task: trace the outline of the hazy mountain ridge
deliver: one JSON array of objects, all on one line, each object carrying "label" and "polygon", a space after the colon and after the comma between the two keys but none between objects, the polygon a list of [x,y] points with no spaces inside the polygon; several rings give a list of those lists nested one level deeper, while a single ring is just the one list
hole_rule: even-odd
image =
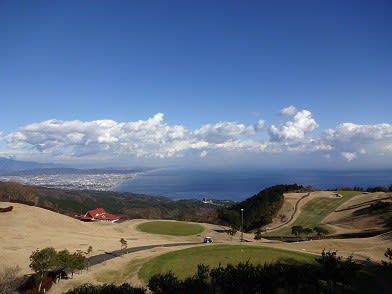
[{"label": "hazy mountain ridge", "polygon": [[123,173],[138,172],[145,171],[145,169],[139,168],[126,169],[114,168],[79,168],[69,167],[64,165],[52,163],[42,163],[31,161],[22,161],[4,157],[0,157],[0,175],[7,176],[39,175],[60,174],[93,174],[108,173],[106,174],[115,173]]},{"label": "hazy mountain ridge", "polygon": [[0,174],[4,174],[9,172],[25,170],[39,169],[54,168],[63,168],[64,166],[59,164],[49,163],[40,163],[32,161],[22,161],[9,158],[1,157],[0,158]]}]

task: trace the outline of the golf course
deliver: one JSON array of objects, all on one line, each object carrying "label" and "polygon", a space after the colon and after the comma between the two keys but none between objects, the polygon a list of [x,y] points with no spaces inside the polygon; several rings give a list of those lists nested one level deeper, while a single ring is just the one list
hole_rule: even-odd
[{"label": "golf course", "polygon": [[[135,219],[116,224],[105,222],[94,222],[86,223],[55,212],[32,206],[13,203],[13,211],[0,214],[0,229],[3,233],[0,237],[0,258],[3,267],[16,265],[20,268],[19,275],[30,274],[29,257],[34,250],[50,247],[60,250],[66,249],[71,252],[79,250],[85,251],[89,246],[93,247],[88,258],[102,257],[99,262],[85,270],[75,272],[73,279],[63,280],[53,285],[50,293],[62,293],[86,283],[96,284],[111,283],[117,284],[126,283],[136,286],[145,287],[149,278],[156,274],[171,272],[178,278],[183,279],[194,275],[200,263],[212,268],[240,263],[261,264],[269,264],[275,262],[313,264],[323,250],[337,251],[340,256],[347,257],[352,255],[355,260],[380,262],[385,259],[384,252],[391,244],[391,234],[387,232],[385,221],[391,216],[392,212],[388,209],[378,210],[376,203],[392,203],[391,193],[372,193],[315,191],[305,198],[300,194],[293,193],[286,195],[285,202],[278,215],[286,214],[293,219],[288,221],[278,216],[274,221],[281,228],[262,233],[262,238],[255,240],[255,231],[243,232],[243,243],[240,230],[231,237],[227,232],[228,227],[214,224],[164,220],[155,220]],[[292,226],[299,226],[312,228],[318,224],[328,227],[330,233],[322,238],[306,238],[302,235],[299,242],[283,242],[276,239],[268,239],[269,236],[293,236],[291,230]],[[356,232],[372,231],[374,235],[363,238],[340,238],[338,234]],[[213,243],[206,244],[202,241],[207,235],[213,239]],[[1,201],[1,208],[12,204]],[[126,249],[120,242],[121,238],[126,244]],[[348,221],[354,216],[355,222]]]}]

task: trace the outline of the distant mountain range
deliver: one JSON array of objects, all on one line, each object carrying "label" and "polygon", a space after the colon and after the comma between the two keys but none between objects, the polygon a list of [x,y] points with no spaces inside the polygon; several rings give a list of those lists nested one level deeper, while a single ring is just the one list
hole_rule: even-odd
[{"label": "distant mountain range", "polygon": [[6,158],[4,157],[0,157],[0,172],[8,171],[29,170],[34,169],[55,168],[62,168],[63,166],[58,164],[48,163],[41,163],[30,161],[21,161],[13,159]]},{"label": "distant mountain range", "polygon": [[133,172],[142,171],[142,169],[135,169],[129,170],[107,168],[101,169],[83,169],[67,167],[63,165],[51,163],[40,163],[32,161],[21,161],[4,157],[0,157],[0,175],[5,176],[20,176],[40,174],[40,175],[63,174],[88,174],[111,173],[128,173],[131,171]]}]

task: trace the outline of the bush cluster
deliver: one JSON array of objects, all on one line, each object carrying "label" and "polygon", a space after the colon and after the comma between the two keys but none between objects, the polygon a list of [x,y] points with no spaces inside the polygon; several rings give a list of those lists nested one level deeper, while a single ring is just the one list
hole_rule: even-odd
[{"label": "bush cluster", "polygon": [[172,272],[161,274],[157,274],[151,277],[148,283],[149,288],[154,294],[207,293],[240,293],[321,293],[325,292],[334,293],[353,290],[353,282],[362,266],[353,261],[352,257],[345,259],[336,255],[336,252],[327,252],[323,251],[321,257],[316,259],[317,263],[313,264],[308,264],[296,263],[290,264],[278,262],[273,264],[253,265],[249,262],[241,263],[234,265],[229,264],[225,267],[221,266],[211,269],[207,266],[199,264],[196,274],[189,278],[182,280],[178,279]]}]

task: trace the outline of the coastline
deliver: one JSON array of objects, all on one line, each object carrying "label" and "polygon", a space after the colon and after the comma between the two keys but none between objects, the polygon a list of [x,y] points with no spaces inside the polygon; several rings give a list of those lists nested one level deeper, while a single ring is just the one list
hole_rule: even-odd
[{"label": "coastline", "polygon": [[243,169],[237,170],[209,169],[168,168],[166,169],[161,168],[139,173],[129,181],[124,181],[112,191],[121,192],[130,192],[150,195],[153,196],[165,196],[175,200],[182,199],[201,199],[205,197],[209,199],[224,199],[238,201],[252,196],[265,188],[279,184],[291,184],[295,183],[305,186],[310,186],[320,190],[332,190],[337,188],[350,187],[361,187],[365,188],[379,186],[384,186],[389,187],[392,183],[392,170],[387,169],[383,170],[305,170],[299,169],[287,170]]}]

